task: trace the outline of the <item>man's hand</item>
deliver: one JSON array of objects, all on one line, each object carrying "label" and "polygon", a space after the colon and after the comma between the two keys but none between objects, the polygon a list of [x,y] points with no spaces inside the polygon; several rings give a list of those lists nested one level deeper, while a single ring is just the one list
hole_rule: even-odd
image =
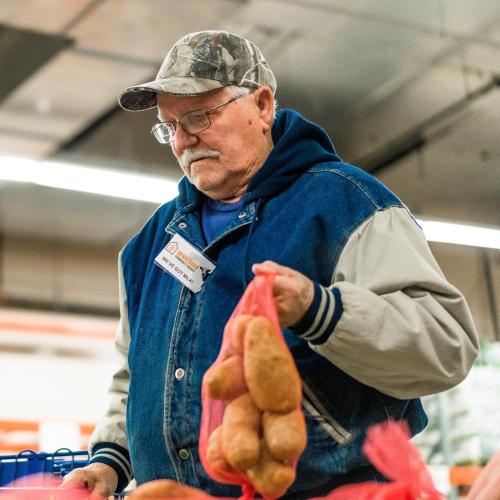
[{"label": "man's hand", "polygon": [[489,461],[474,483],[467,497],[467,500],[500,500],[500,452],[497,452]]},{"label": "man's hand", "polygon": [[309,308],[313,300],[314,292],[313,282],[304,275],[288,267],[282,266],[272,261],[267,261],[253,265],[252,271],[257,275],[267,272],[272,272],[276,274],[273,290],[274,298],[275,298],[280,325],[284,327],[292,326],[300,321]]},{"label": "man's hand", "polygon": [[62,488],[86,488],[90,494],[89,500],[100,500],[108,497],[114,494],[118,484],[118,475],[111,466],[101,463],[93,463],[84,467],[75,469],[70,473],[64,477],[63,483],[61,485]]}]

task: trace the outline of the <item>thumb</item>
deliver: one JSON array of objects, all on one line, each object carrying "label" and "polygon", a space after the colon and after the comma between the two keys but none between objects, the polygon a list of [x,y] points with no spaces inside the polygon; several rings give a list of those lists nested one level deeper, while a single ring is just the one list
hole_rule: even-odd
[{"label": "thumb", "polygon": [[91,486],[89,481],[85,479],[71,474],[67,474],[63,479],[63,480],[59,487],[65,489],[87,488],[90,492]]},{"label": "thumb", "polygon": [[[99,487],[99,481],[89,475],[82,476],[78,474],[69,473],[63,480],[59,488],[80,490],[85,491],[85,498],[92,500],[103,500],[105,497],[105,493],[103,490],[103,486]],[[79,498],[78,496],[74,498]]]},{"label": "thumb", "polygon": [[272,272],[272,273],[281,274],[283,273],[283,267],[272,261],[268,260],[261,263],[257,263],[252,266],[252,271],[255,275],[259,275]]}]

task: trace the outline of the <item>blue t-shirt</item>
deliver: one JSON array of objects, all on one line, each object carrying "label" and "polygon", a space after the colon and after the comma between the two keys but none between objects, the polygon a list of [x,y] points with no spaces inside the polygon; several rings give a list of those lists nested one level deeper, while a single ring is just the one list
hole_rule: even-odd
[{"label": "blue t-shirt", "polygon": [[240,199],[239,201],[232,203],[226,203],[206,198],[203,204],[202,211],[202,227],[204,236],[208,245],[221,234],[228,223],[240,209],[243,205],[243,201]]}]

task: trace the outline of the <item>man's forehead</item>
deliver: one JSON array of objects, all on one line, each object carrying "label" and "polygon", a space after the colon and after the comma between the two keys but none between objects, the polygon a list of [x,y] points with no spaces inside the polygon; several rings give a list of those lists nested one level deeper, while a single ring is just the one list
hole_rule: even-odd
[{"label": "man's forehead", "polygon": [[218,104],[218,100],[229,92],[224,87],[223,89],[219,89],[195,96],[177,95],[170,95],[159,93],[157,94],[158,118],[163,121],[167,118],[178,118],[189,111],[202,108],[206,108]]}]

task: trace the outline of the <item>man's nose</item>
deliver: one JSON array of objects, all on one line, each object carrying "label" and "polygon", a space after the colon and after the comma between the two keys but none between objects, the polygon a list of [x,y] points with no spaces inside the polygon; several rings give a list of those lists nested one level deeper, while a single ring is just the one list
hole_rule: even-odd
[{"label": "man's nose", "polygon": [[182,151],[189,147],[191,147],[199,142],[198,135],[190,134],[184,130],[182,126],[179,123],[176,128],[174,139],[174,146],[178,151]]}]

